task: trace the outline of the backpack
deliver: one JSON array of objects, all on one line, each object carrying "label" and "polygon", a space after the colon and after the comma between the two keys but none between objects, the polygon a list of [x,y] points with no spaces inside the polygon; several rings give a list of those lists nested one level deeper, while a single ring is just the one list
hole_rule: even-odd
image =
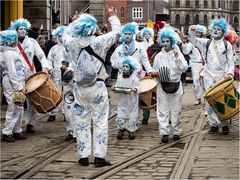
[{"label": "backpack", "polygon": [[[207,63],[207,57],[208,51],[210,44],[212,41],[212,39],[210,39],[207,41],[206,48],[206,55],[205,53],[206,57],[205,60]],[[226,59],[227,57],[227,42],[224,38],[223,40],[225,48],[225,51],[222,53],[226,55]]]},{"label": "backpack", "polygon": [[182,43],[179,43],[177,44],[180,50],[188,64],[189,66],[190,61],[191,57],[190,59],[190,55],[192,52],[191,50],[190,53],[186,55],[183,53],[182,47]]},{"label": "backpack", "polygon": [[90,46],[87,46],[80,51],[79,56],[77,62],[73,80],[79,85],[84,87],[88,87],[92,85],[96,82],[100,70],[97,72],[94,62],[93,56],[95,57],[102,62],[103,66],[104,64],[104,62],[102,58],[96,54]]}]

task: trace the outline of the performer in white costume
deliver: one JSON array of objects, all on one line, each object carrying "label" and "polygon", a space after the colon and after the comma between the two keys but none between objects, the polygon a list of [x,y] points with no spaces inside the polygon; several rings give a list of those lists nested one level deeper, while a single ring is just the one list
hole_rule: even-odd
[{"label": "performer in white costume", "polygon": [[[70,81],[62,81],[62,70],[66,69],[68,65],[70,60],[68,59],[70,58],[69,54],[63,44],[62,37],[63,34],[66,28],[65,26],[61,26],[57,28],[52,32],[52,35],[56,37],[58,43],[51,48],[48,55],[48,58],[47,58],[50,62],[50,67],[52,67],[53,72],[52,72],[54,80],[55,83],[60,90],[64,89],[63,90],[63,97],[66,97],[66,94],[72,92],[72,87],[73,83],[70,79]],[[67,129],[68,134],[65,138],[66,141],[72,140],[75,136],[74,131],[74,118],[72,117],[72,113],[71,108],[68,108],[71,106],[71,102],[67,103],[63,100],[62,106],[62,110],[65,119],[67,123],[66,131]],[[51,112],[49,118],[48,117],[48,122],[55,121],[55,117],[59,110],[59,106]],[[71,99],[68,100],[72,101]]]},{"label": "performer in white costume", "polygon": [[[122,41],[122,44],[116,48],[116,49],[111,57],[110,61],[111,61],[113,68],[117,68],[121,66],[121,59],[127,56],[131,56],[138,60],[141,65],[143,65],[147,73],[147,74],[151,74],[151,73],[153,70],[149,62],[146,50],[142,44],[141,42],[137,42],[135,39],[135,36],[138,28],[136,23],[129,23],[122,27],[122,34],[120,38],[120,41]],[[140,76],[138,77],[144,77],[145,74],[143,73],[138,75]]]},{"label": "performer in white costume", "polygon": [[[212,40],[201,38],[196,38],[196,28],[194,25],[189,27],[189,36],[190,34],[189,40],[197,47],[203,50],[206,55],[206,62],[204,70],[204,79],[205,89],[207,90],[215,84],[220,81],[224,79],[233,77],[234,71],[234,66],[233,53],[231,44],[224,39],[224,35],[227,31],[227,27],[228,25],[224,19],[214,19],[209,26],[211,32]],[[210,131],[209,129],[209,134],[214,134],[218,132],[219,126],[221,123],[212,109],[206,101],[208,115],[208,119],[211,126]],[[229,129],[227,123],[222,124],[222,129],[224,134],[229,134]],[[210,47],[207,47],[207,43],[208,45]]]},{"label": "performer in white costume", "polygon": [[[43,51],[35,39],[31,38],[27,36],[27,31],[30,27],[31,25],[29,21],[25,19],[18,19],[11,24],[10,29],[15,29],[18,33],[18,43],[17,48],[23,62],[27,69],[26,70],[26,78],[35,73],[36,73],[35,67],[34,66],[33,59],[34,55],[37,57],[41,64],[44,72],[48,73],[49,67],[48,62]],[[37,114],[37,112],[32,102],[28,100],[28,107],[27,109],[25,118],[27,126],[26,132],[31,133],[35,133],[34,126],[35,121]]]},{"label": "performer in white costume", "polygon": [[152,37],[154,36],[154,32],[153,29],[147,27],[143,28],[140,32],[140,36],[143,40],[143,42],[142,42],[145,49],[147,50],[149,46],[150,47],[153,43],[154,44]]},{"label": "performer in white costume", "polygon": [[[201,104],[201,99],[203,95],[204,89],[203,85],[200,81],[200,73],[199,75],[200,70],[204,67],[204,54],[202,54],[200,49],[196,47],[190,42],[186,42],[186,40],[185,38],[181,38],[182,40],[182,48],[183,54],[188,55],[190,56],[191,60],[191,69],[193,81],[193,90],[195,98],[195,105],[197,105]],[[202,38],[203,36],[203,34],[205,34],[207,30],[206,27],[205,27],[201,25],[197,25],[196,27],[197,37]]]},{"label": "performer in white costume", "polygon": [[118,108],[116,121],[117,127],[119,130],[117,137],[118,140],[123,139],[125,129],[128,133],[128,138],[131,139],[135,139],[135,131],[137,130],[138,116],[138,107],[140,88],[140,81],[139,79],[134,72],[139,70],[141,66],[138,62],[139,61],[135,60],[131,57],[127,57],[122,60],[121,66],[119,69],[120,74],[118,75],[116,84],[113,88],[113,91],[115,87],[120,88],[128,88],[132,90],[133,91],[127,94],[121,93],[120,93],[118,97]]},{"label": "performer in white costume", "polygon": [[[162,142],[167,144],[169,137],[171,128],[173,132],[173,139],[178,140],[182,131],[181,121],[180,120],[182,103],[183,89],[180,79],[182,72],[186,72],[188,68],[188,64],[180,50],[177,45],[177,41],[180,41],[178,34],[170,27],[164,27],[160,32],[158,39],[164,46],[161,51],[155,57],[154,61],[153,68],[159,72],[160,81],[157,86],[157,117],[159,124],[160,135],[162,135]],[[171,121],[171,124],[168,122]]]},{"label": "performer in white costume", "polygon": [[[77,146],[78,154],[80,158],[78,163],[84,166],[89,166],[89,157],[93,149],[94,165],[98,167],[110,165],[110,162],[106,161],[105,158],[107,152],[108,136],[108,126],[109,104],[107,89],[104,82],[106,78],[108,78],[105,68],[102,62],[106,55],[107,51],[113,44],[117,36],[121,31],[121,25],[119,19],[114,14],[113,8],[108,9],[109,17],[109,21],[112,27],[112,31],[100,36],[93,36],[97,29],[97,22],[95,18],[88,14],[82,14],[74,21],[69,26],[69,28],[63,36],[63,41],[69,52],[72,62],[70,66],[70,69],[74,70],[74,78],[73,93],[75,99],[72,108],[73,115],[76,122],[75,129],[77,141]],[[93,148],[92,145],[91,122],[93,126]]]},{"label": "performer in white costume", "polygon": [[[18,39],[17,32],[13,30],[0,31],[0,41],[2,57],[3,61],[2,62],[2,67],[1,76],[3,76],[3,90],[8,106],[6,114],[6,120],[4,124],[4,128],[2,130],[3,137],[3,141],[9,142],[13,142],[18,139],[21,140],[27,139],[22,134],[22,127],[21,129],[23,114],[23,107],[24,99],[21,105],[14,104],[13,97],[14,93],[19,92],[26,93],[25,84],[25,76],[24,74],[25,68],[19,55],[16,48],[17,43]],[[25,96],[24,94],[21,95]]]},{"label": "performer in white costume", "polygon": [[[52,47],[49,52],[47,59],[49,62],[49,66],[50,66],[52,70],[51,74],[52,74],[55,84],[59,90],[62,90],[61,73],[62,62],[67,60],[68,62],[69,56],[65,48],[62,43],[62,36],[64,32],[65,26],[61,26],[52,31],[52,35],[56,37],[57,39],[57,44]],[[60,106],[56,108],[48,114],[50,115],[47,121],[49,122],[54,121],[61,105]]]}]

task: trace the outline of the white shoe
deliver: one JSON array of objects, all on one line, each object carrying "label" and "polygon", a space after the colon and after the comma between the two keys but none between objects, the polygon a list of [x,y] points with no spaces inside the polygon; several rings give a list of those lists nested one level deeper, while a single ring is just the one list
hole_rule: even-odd
[{"label": "white shoe", "polygon": [[204,112],[205,117],[206,116],[208,115],[208,114],[206,110]]},{"label": "white shoe", "polygon": [[201,100],[199,98],[196,102],[195,100],[195,105],[197,105],[201,104]]}]

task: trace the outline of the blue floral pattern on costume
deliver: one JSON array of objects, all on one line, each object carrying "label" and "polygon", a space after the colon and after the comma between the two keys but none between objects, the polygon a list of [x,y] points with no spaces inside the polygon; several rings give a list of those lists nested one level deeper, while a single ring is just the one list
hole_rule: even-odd
[{"label": "blue floral pattern on costume", "polygon": [[83,151],[86,147],[86,146],[85,142],[81,142],[81,140],[77,145],[77,149],[81,151]]},{"label": "blue floral pattern on costume", "polygon": [[73,108],[74,115],[75,114],[81,116],[83,114],[84,110],[84,108],[78,104],[76,103]]},{"label": "blue floral pattern on costume", "polygon": [[100,43],[98,42],[94,44],[94,50],[95,50],[99,51],[102,47]]},{"label": "blue floral pattern on costume", "polygon": [[100,133],[96,135],[96,140],[98,144],[105,144],[106,142],[106,136],[102,133]]},{"label": "blue floral pattern on costume", "polygon": [[76,124],[76,129],[75,127],[76,131],[81,131],[82,134],[85,130],[87,133],[88,129],[88,126],[90,125],[86,125],[83,123],[80,124]]},{"label": "blue floral pattern on costume", "polygon": [[104,101],[104,97],[101,95],[99,94],[94,98],[93,103],[98,104],[102,103]]}]

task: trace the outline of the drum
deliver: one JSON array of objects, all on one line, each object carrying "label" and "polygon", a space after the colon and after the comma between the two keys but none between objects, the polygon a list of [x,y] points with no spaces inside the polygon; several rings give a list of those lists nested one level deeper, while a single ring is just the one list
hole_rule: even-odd
[{"label": "drum", "polygon": [[147,76],[140,80],[140,85],[141,91],[139,97],[139,105],[141,109],[152,109],[156,107],[157,100],[156,95],[156,91],[157,81],[152,78],[153,77]]},{"label": "drum", "polygon": [[239,113],[239,102],[240,96],[233,83],[235,81],[232,79],[226,79],[219,82],[208,90],[207,91],[204,95],[204,97],[213,109],[217,116],[218,116],[219,120],[223,121],[228,120],[232,117]]},{"label": "drum", "polygon": [[26,81],[26,86],[25,86],[27,90],[26,96],[33,102],[36,108],[39,113],[46,113],[51,111],[54,109],[61,103],[62,99],[62,91],[58,90],[56,86],[50,78],[48,74],[43,72],[39,72],[30,76]]}]

